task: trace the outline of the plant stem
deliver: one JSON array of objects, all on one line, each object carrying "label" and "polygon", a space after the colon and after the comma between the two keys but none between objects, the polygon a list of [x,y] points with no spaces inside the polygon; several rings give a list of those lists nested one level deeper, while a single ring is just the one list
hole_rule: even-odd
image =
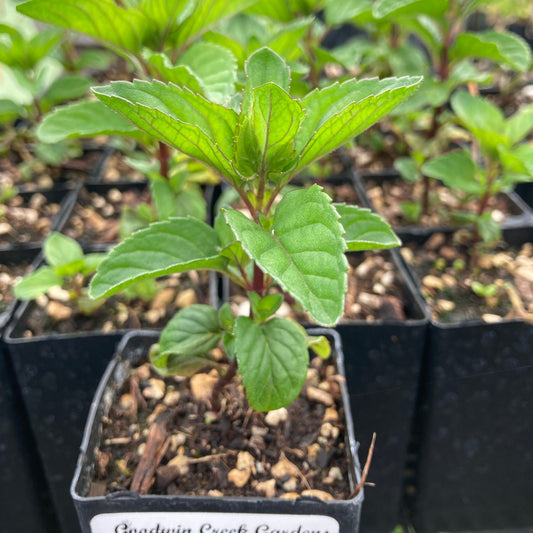
[{"label": "plant stem", "polygon": [[231,362],[226,373],[219,378],[213,389],[211,397],[211,404],[212,408],[215,412],[219,412],[221,408],[221,402],[220,397],[221,393],[225,386],[229,384],[233,379],[237,373],[238,365],[236,359],[231,361]]},{"label": "plant stem", "polygon": [[159,141],[158,159],[160,164],[160,172],[161,176],[168,180],[169,178],[169,167],[170,153],[167,145],[163,141]]}]

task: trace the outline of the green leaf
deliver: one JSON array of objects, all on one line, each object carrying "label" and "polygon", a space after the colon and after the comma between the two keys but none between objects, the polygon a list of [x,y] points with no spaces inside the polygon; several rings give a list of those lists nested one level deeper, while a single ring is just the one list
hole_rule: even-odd
[{"label": "green leaf", "polygon": [[329,340],[324,336],[311,336],[307,338],[307,344],[310,349],[322,359],[328,359],[331,354],[331,346]]},{"label": "green leaf", "polygon": [[329,326],[335,324],[343,313],[344,300],[347,284],[347,263],[344,253],[346,245],[342,236],[343,230],[339,222],[339,215],[330,203],[330,199],[318,186],[314,185],[307,189],[291,191],[284,196],[276,210],[273,227],[273,234],[268,232],[236,210],[224,210],[225,217],[244,249],[263,271],[271,276],[305,308],[316,322]]},{"label": "green leaf", "polygon": [[493,219],[490,212],[485,212],[482,216],[478,218],[476,223],[479,234],[483,241],[487,243],[495,242],[501,239],[501,234],[502,234],[500,225]]},{"label": "green leaf", "polygon": [[100,265],[90,287],[90,293],[93,298],[108,296],[140,280],[196,269],[222,269],[226,262],[217,253],[218,239],[215,230],[200,220],[189,217],[153,223],[150,227],[139,231],[112,249],[107,257]]},{"label": "green leaf", "polygon": [[409,183],[413,183],[418,181],[422,178],[416,161],[411,157],[400,157],[395,159],[393,165],[395,169],[399,172],[403,180]]},{"label": "green leaf", "polygon": [[84,263],[82,272],[84,276],[92,274],[107,255],[104,253],[90,253],[85,255],[83,262]]},{"label": "green leaf", "polygon": [[302,100],[302,105],[306,112],[306,116],[296,137],[296,148],[301,154],[297,169],[300,169],[347,142],[383,117],[413,93],[421,81],[422,77],[400,77],[381,80],[373,79],[357,81],[350,80],[341,84],[336,83],[324,89],[313,91]]},{"label": "green leaf", "polygon": [[220,327],[227,332],[232,333],[234,328],[235,322],[235,318],[231,309],[231,305],[227,302],[220,307],[218,312]]},{"label": "green leaf", "polygon": [[325,20],[328,26],[339,25],[348,22],[352,19],[366,12],[372,11],[372,2],[369,0],[330,0],[327,4],[325,10],[324,9]]},{"label": "green leaf", "polygon": [[148,60],[150,65],[157,75],[158,78],[167,83],[171,82],[176,85],[188,88],[195,93],[205,95],[204,90],[197,75],[193,72],[189,66],[181,64],[177,65],[172,65],[172,64],[167,56],[163,54],[152,54]]},{"label": "green leaf", "polygon": [[8,99],[0,99],[0,124],[2,124],[14,121],[17,118],[21,117],[24,112],[24,108],[16,103]]},{"label": "green leaf", "polygon": [[465,91],[458,91],[452,95],[451,102],[453,110],[466,128],[468,128],[481,144],[483,148],[491,151],[496,150],[497,146],[501,144],[508,145],[509,141],[505,136],[505,122],[503,114],[501,110],[493,104],[481,97],[471,95]]},{"label": "green leaf", "polygon": [[95,95],[115,111],[123,115],[149,134],[192,157],[205,163],[230,179],[240,180],[232,168],[233,138],[237,121],[237,115],[234,111],[208,101],[185,88],[164,84],[158,81],[148,82],[136,80],[132,83],[126,82],[114,82],[109,86],[92,88]]},{"label": "green leaf", "polygon": [[43,254],[48,264],[53,267],[59,267],[64,266],[72,262],[83,260],[84,258],[83,250],[77,241],[58,232],[52,232],[45,240],[43,244]]},{"label": "green leaf", "polygon": [[246,76],[246,82],[241,109],[241,117],[246,116],[249,110],[252,91],[256,88],[271,82],[287,92],[289,91],[290,79],[290,69],[281,56],[267,48],[261,48],[250,56],[246,62],[245,66]]},{"label": "green leaf", "polygon": [[77,99],[83,97],[88,91],[92,81],[83,76],[75,75],[70,76],[64,76],[53,82],[41,99],[41,111],[45,112],[56,105],[67,101]]},{"label": "green leaf", "polygon": [[420,15],[427,15],[436,18],[443,16],[448,9],[448,0],[376,0],[373,5],[373,13],[375,17],[379,19],[384,18],[391,20],[395,20],[399,17],[416,17]]},{"label": "green leaf", "polygon": [[32,0],[17,6],[17,10],[27,16],[43,22],[79,32],[135,53],[141,50],[145,32],[148,28],[146,23],[146,19],[139,11],[132,9],[125,9],[116,4],[113,0],[55,0],[51,2],[47,0]]},{"label": "green leaf", "polygon": [[294,165],[296,157],[294,138],[304,117],[304,113],[298,103],[293,99],[282,89],[271,82],[254,89],[251,93],[248,115],[241,119],[236,145],[236,161],[239,172],[245,176],[258,175],[267,177],[274,173],[286,171]]},{"label": "green leaf", "polygon": [[130,121],[124,118],[99,101],[85,101],[58,108],[51,113],[45,116],[37,131],[38,139],[46,143],[53,143],[69,139],[85,137],[92,137],[102,135],[117,135],[138,137],[139,131]]},{"label": "green leaf", "polygon": [[358,251],[372,249],[387,249],[400,246],[401,242],[388,223],[379,215],[366,208],[362,208],[352,205],[338,204],[334,204],[334,206],[341,217],[340,221],[345,231],[344,237],[349,251]]},{"label": "green leaf", "polygon": [[27,275],[16,284],[13,289],[14,295],[21,300],[33,300],[38,296],[47,292],[52,286],[62,285],[63,280],[61,276],[56,273],[52,267],[41,267],[34,272]]},{"label": "green leaf", "polygon": [[205,199],[200,189],[196,188],[183,189],[177,192],[173,190],[169,183],[166,179],[160,177],[151,179],[152,198],[154,202],[158,215],[158,220],[164,220],[173,217],[182,217],[191,216],[203,220],[206,216],[207,207]]},{"label": "green leaf", "polygon": [[521,106],[519,110],[505,122],[505,136],[508,138],[511,145],[518,143],[531,133],[533,132],[533,104],[528,104],[530,105]]},{"label": "green leaf", "polygon": [[295,323],[285,319],[274,318],[262,324],[256,324],[249,317],[237,317],[235,332],[235,345],[239,371],[243,377],[243,382],[250,405],[258,411],[266,411],[273,410],[286,406],[298,396],[306,378],[309,358],[306,341],[305,330]]},{"label": "green leaf", "polygon": [[190,47],[180,58],[180,64],[188,66],[191,70],[198,78],[205,94],[208,99],[216,103],[223,104],[235,93],[235,85],[237,78],[237,61],[234,55],[228,49],[213,43],[205,42],[197,42]]},{"label": "green leaf", "polygon": [[163,330],[160,337],[158,350],[150,354],[150,360],[158,372],[163,375],[179,375],[190,376],[212,361],[206,357],[210,350],[216,347],[222,336],[219,324],[217,310],[207,305],[194,304],[178,312]]},{"label": "green leaf", "polygon": [[489,30],[483,32],[469,33],[465,32],[458,35],[452,48],[451,55],[453,59],[462,59],[470,57],[483,58],[491,60],[497,63],[507,65],[520,72],[526,72],[529,68],[531,61],[531,51],[527,43],[520,37],[514,33]]},{"label": "green leaf", "polygon": [[476,167],[469,153],[465,151],[458,151],[448,153],[442,156],[430,160],[423,165],[421,172],[429,177],[441,180],[448,187],[455,188],[471,194],[479,195],[483,193],[484,189],[483,184],[477,179],[476,172]]},{"label": "green leaf", "polygon": [[280,307],[283,302],[283,295],[275,293],[267,295],[263,298],[258,294],[250,291],[249,296],[254,320],[257,322],[263,322],[272,316]]}]

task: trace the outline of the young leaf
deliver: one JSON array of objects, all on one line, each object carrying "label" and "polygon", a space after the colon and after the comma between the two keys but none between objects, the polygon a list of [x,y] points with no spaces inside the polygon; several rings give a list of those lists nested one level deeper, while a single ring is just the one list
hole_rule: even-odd
[{"label": "young leaf", "polygon": [[402,77],[381,80],[373,79],[359,81],[350,80],[340,85],[336,83],[322,90],[315,90],[302,100],[302,105],[306,112],[306,116],[296,137],[296,146],[301,155],[297,168],[303,168],[315,160],[347,142],[380,119],[411,95],[421,82],[422,77]]},{"label": "young leaf", "polygon": [[388,223],[382,217],[368,209],[351,205],[339,204],[334,204],[334,206],[341,217],[340,221],[345,231],[344,237],[349,251],[358,251],[372,249],[386,249],[400,246],[401,242]]},{"label": "young leaf", "polygon": [[165,54],[152,54],[148,60],[152,70],[157,78],[167,83],[172,83],[179,86],[187,87],[192,91],[198,94],[205,95],[204,88],[203,88],[197,75],[193,72],[189,66],[181,64],[177,65],[173,65]]},{"label": "young leaf", "polygon": [[148,28],[145,17],[138,11],[134,9],[125,9],[116,4],[113,0],[56,0],[52,2],[45,0],[31,0],[17,6],[17,10],[27,16],[43,22],[79,32],[135,53],[141,50],[145,32]]},{"label": "young leaf", "polygon": [[505,122],[505,135],[508,139],[511,145],[513,145],[521,141],[533,131],[533,104],[528,104],[530,105],[521,106],[519,110]]},{"label": "young leaf", "polygon": [[54,81],[42,97],[40,105],[42,112],[46,112],[57,104],[83,97],[88,91],[92,81],[85,77],[77,75],[72,75],[70,76],[64,76]]},{"label": "young leaf", "polygon": [[21,117],[24,112],[24,108],[16,103],[8,99],[0,99],[0,124],[11,122],[17,118]]},{"label": "young leaf", "polygon": [[212,306],[196,304],[181,310],[174,316],[163,330],[160,337],[158,350],[151,353],[150,359],[157,371],[163,375],[179,375],[190,376],[210,362],[206,355],[218,344],[222,335],[219,324],[217,311]]},{"label": "young leaf", "polygon": [[43,244],[43,254],[48,264],[53,267],[60,267],[76,261],[84,260],[83,250],[77,241],[57,232],[52,232],[45,240]]},{"label": "young leaf", "polygon": [[208,101],[186,89],[156,81],[150,83],[137,80],[132,83],[126,82],[114,82],[109,86],[92,88],[95,95],[107,105],[130,120],[151,135],[188,155],[205,163],[230,179],[240,180],[233,169],[231,161],[233,152],[233,138],[238,116],[234,111]]},{"label": "young leaf", "polygon": [[309,358],[307,347],[305,331],[302,327],[295,323],[285,319],[275,318],[261,324],[257,324],[247,317],[237,317],[235,332],[235,345],[238,364],[250,405],[255,409],[261,411],[267,411],[277,409],[287,405],[298,396],[306,377]]},{"label": "young leaf", "polygon": [[433,159],[425,163],[422,168],[422,172],[429,177],[439,179],[449,187],[458,189],[471,194],[479,195],[483,193],[484,189],[483,184],[477,179],[476,172],[476,167],[470,155],[465,151],[457,151],[448,153]]},{"label": "young leaf", "polygon": [[498,63],[505,64],[520,72],[524,72],[528,70],[531,62],[531,51],[527,43],[517,35],[509,32],[500,32],[492,30],[473,33],[462,33],[457,36],[451,54],[453,59],[460,59],[472,57],[489,59]]},{"label": "young leaf", "polygon": [[310,349],[322,359],[328,359],[331,354],[331,346],[329,340],[324,336],[308,336],[307,339],[307,344]]},{"label": "young leaf", "polygon": [[249,296],[254,320],[259,323],[263,322],[272,316],[279,308],[283,302],[283,295],[275,293],[268,295],[262,298],[259,294],[250,291]]},{"label": "young leaf", "polygon": [[96,274],[91,282],[90,291],[91,297],[98,298],[114,294],[140,280],[196,269],[222,269],[226,262],[217,253],[218,239],[216,231],[203,222],[188,216],[188,218],[175,218],[168,221],[158,222],[143,230],[137,232],[114,248],[100,265]]},{"label": "young leaf", "polygon": [[21,300],[33,300],[38,296],[45,293],[51,288],[58,285],[61,285],[63,281],[62,277],[56,273],[52,267],[41,267],[34,272],[29,274],[20,280],[13,288],[14,295]]},{"label": "young leaf", "polygon": [[330,203],[330,199],[318,186],[314,185],[307,189],[294,190],[286,194],[277,207],[274,219],[273,233],[268,232],[236,210],[224,210],[224,216],[246,252],[254,259],[262,270],[271,276],[304,307],[315,321],[323,325],[334,325],[342,315],[344,304],[344,296],[347,284],[347,263],[344,253],[346,246],[342,236],[343,230],[339,222],[339,215]]},{"label": "young leaf", "polygon": [[142,134],[136,126],[101,102],[97,101],[84,101],[55,109],[52,113],[45,116],[37,131],[38,139],[46,143],[54,143],[68,139],[84,137],[92,137],[102,135],[118,135],[130,137],[138,137]]},{"label": "young leaf", "polygon": [[267,177],[274,173],[285,171],[294,164],[296,155],[294,142],[294,138],[304,117],[304,113],[299,104],[288,95],[284,90],[271,82],[254,89],[251,93],[250,104],[248,114],[239,126],[239,132],[236,141],[236,161],[239,172],[247,177],[256,174]]},{"label": "young leaf", "polygon": [[448,0],[377,0],[373,6],[373,14],[377,19],[385,18],[396,21],[398,17],[407,16],[412,17],[416,17],[420,15],[427,15],[431,17],[438,18],[444,15],[448,9]]}]

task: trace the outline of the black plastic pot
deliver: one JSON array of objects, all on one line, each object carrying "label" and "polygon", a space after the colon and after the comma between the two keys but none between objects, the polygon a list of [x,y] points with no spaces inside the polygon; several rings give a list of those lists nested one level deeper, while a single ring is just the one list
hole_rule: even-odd
[{"label": "black plastic pot", "polygon": [[517,185],[515,189],[516,192],[529,207],[530,209],[533,208],[533,181],[528,183],[522,183]]},{"label": "black plastic pot", "polygon": [[[25,302],[18,307],[12,320],[6,329],[5,339],[29,421],[63,533],[74,533],[79,531],[78,521],[69,492],[70,482],[75,468],[84,427],[91,402],[103,373],[114,353],[116,346],[127,330],[121,330],[109,333],[99,331],[84,333],[60,334],[28,338],[23,338],[24,324],[32,302]],[[212,302],[216,302],[214,283],[211,283],[209,297]]]},{"label": "black plastic pot", "polygon": [[[332,533],[356,533],[359,529],[359,520],[363,498],[362,492],[351,500],[323,501],[313,498],[301,498],[293,500],[242,497],[144,496],[128,492],[98,497],[88,497],[95,460],[95,454],[100,436],[102,418],[109,410],[114,388],[125,380],[130,363],[145,355],[148,348],[157,338],[153,332],[142,332],[125,336],[118,350],[118,356],[109,366],[101,382],[91,408],[76,472],[72,485],[72,495],[78,512],[83,533],[101,533],[109,531],[147,530],[160,528],[175,528],[176,532],[198,531],[213,533],[217,531],[246,531],[269,532],[285,530],[298,531],[309,530]],[[356,453],[357,447],[351,422],[347,391],[344,385],[343,392],[346,414],[347,451],[350,455],[349,477],[353,485],[359,477],[359,467]],[[326,334],[333,342],[336,353],[338,369],[342,374],[343,359],[339,336],[332,330],[314,330],[312,334]],[[126,529],[119,524],[129,524]]]},{"label": "black plastic pot", "polygon": [[[510,213],[501,223],[502,229],[513,228],[524,226],[530,226],[532,221],[533,213],[527,204],[515,191],[507,193],[501,193],[508,201]],[[378,185],[402,180],[401,175],[393,168],[389,168],[377,173],[371,173],[357,174],[355,180],[358,193],[364,205],[375,210],[372,201],[369,197],[367,191],[367,185],[370,180]],[[450,230],[449,226],[435,227],[425,227],[414,225],[396,226],[393,228],[400,237],[407,237],[414,235],[428,236],[435,232],[445,232]]]},{"label": "black plastic pot", "polygon": [[[3,339],[0,339],[0,509],[2,528],[6,531],[34,531],[42,533],[57,533],[57,524],[41,464],[37,456],[35,444],[29,428],[21,398]],[[0,261],[4,264],[30,265],[35,261],[36,251],[18,250],[9,252],[0,252]],[[15,308],[15,301],[0,314],[0,334],[4,328]]]},{"label": "black plastic pot", "polygon": [[[505,320],[498,323],[487,324],[480,321],[452,324],[431,321],[422,376],[417,420],[413,444],[416,455],[416,478],[412,519],[417,533],[433,533],[440,531],[508,530],[512,528],[530,528],[533,522],[533,426],[530,421],[533,404],[533,326],[519,320]],[[533,235],[531,229],[505,232],[506,240],[513,244],[529,233],[529,241]]]},{"label": "black plastic pot", "polygon": [[415,404],[426,337],[428,320],[423,309],[423,304],[397,253],[393,249],[392,256],[403,281],[401,291],[408,307],[406,311],[407,319],[402,321],[397,319],[366,322],[340,323],[336,328],[341,336],[344,349],[346,374],[355,429],[360,439],[362,450],[367,450],[374,432],[377,436],[374,455],[368,478],[376,487],[368,487],[365,492],[365,501],[361,521],[361,531],[380,533],[391,531],[400,523],[405,469],[410,434],[415,412]]}]

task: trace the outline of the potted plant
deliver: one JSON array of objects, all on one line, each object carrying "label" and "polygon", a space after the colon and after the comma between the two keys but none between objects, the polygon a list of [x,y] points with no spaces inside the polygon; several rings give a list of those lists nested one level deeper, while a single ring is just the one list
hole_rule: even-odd
[{"label": "potted plant", "polygon": [[[246,390],[247,403],[256,411],[272,411],[287,405],[299,395],[308,370],[308,345],[324,355],[330,349],[322,336],[308,336],[299,324],[275,315],[286,294],[298,301],[318,324],[334,325],[342,313],[346,282],[346,250],[393,247],[399,243],[387,224],[368,211],[354,206],[334,205],[318,185],[287,192],[278,203],[280,193],[298,171],[353,137],[409,96],[420,82],[420,78],[350,81],[314,91],[299,101],[289,95],[290,71],[281,57],[265,47],[251,55],[246,64],[246,85],[237,111],[209,101],[187,89],[158,82],[120,82],[93,89],[98,98],[148,132],[215,169],[236,190],[247,208],[248,216],[234,209],[224,209],[212,226],[191,218],[175,218],[150,225],[115,247],[100,265],[90,287],[93,298],[112,294],[139,280],[196,268],[216,270],[230,277],[247,291],[252,311],[249,316],[234,316],[227,305],[218,310],[208,306],[194,306],[177,314],[164,329],[158,347],[153,349],[149,358],[160,374],[190,374],[214,362],[209,354],[221,342],[227,358],[209,401],[214,411],[219,411],[220,390],[238,373]],[[352,518],[352,528],[356,530],[359,501],[317,503],[316,512],[303,497],[288,505],[281,503],[282,513],[330,515],[338,521],[320,527],[349,527],[341,515],[346,511]],[[119,512],[118,500],[111,496],[91,497],[79,479],[73,482],[74,497],[80,511],[84,530],[89,531],[88,519],[103,520],[102,513]],[[278,504],[256,501],[240,502],[247,512],[274,512]],[[152,510],[161,511],[172,505],[166,498],[146,496]],[[84,443],[92,447],[100,423],[96,419]],[[199,509],[186,496],[177,500],[180,510]],[[133,510],[140,500],[127,498],[122,502],[125,510]],[[82,457],[78,474],[85,478],[90,468]],[[222,509],[211,497],[204,510]],[[283,288],[279,295],[267,294],[273,284]],[[176,515],[178,519],[190,520],[192,516]]]}]

